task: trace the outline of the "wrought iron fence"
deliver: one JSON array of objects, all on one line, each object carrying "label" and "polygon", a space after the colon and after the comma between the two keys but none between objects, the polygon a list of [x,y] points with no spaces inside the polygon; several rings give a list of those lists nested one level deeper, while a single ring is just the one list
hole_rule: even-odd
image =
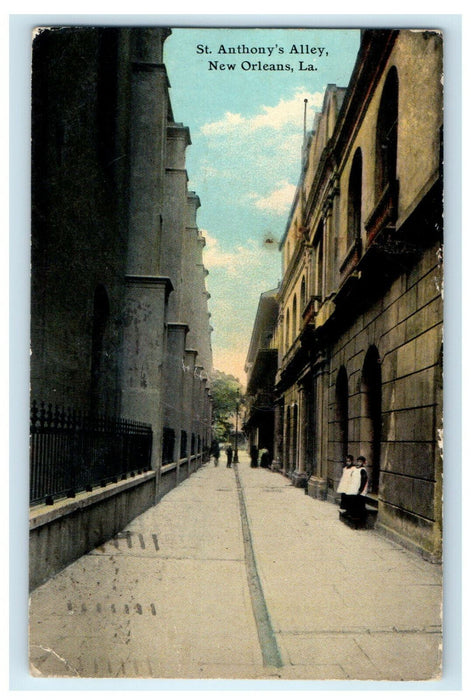
[{"label": "wrought iron fence", "polygon": [[152,430],[150,425],[127,419],[97,415],[89,415],[78,411],[33,401],[31,407],[30,432],[30,504],[43,503],[52,504],[55,498],[64,496],[73,497],[80,491],[91,491],[93,487],[102,486],[151,469]]}]

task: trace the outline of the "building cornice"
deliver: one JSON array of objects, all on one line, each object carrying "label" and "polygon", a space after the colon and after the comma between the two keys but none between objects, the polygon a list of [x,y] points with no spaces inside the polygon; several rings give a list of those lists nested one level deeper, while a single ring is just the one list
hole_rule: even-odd
[{"label": "building cornice", "polygon": [[164,287],[166,296],[167,298],[174,289],[173,285],[169,277],[145,275],[137,275],[127,274],[125,278],[126,285],[130,286],[149,287],[149,288],[156,287]]}]

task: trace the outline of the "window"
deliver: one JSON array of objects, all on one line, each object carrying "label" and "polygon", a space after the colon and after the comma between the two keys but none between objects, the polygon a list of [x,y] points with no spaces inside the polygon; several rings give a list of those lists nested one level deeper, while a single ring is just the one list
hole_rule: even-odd
[{"label": "window", "polygon": [[321,301],[323,297],[323,243],[324,227],[323,222],[319,226],[317,236],[316,234],[317,242],[315,252],[315,264],[316,268],[315,285],[315,294]]},{"label": "window", "polygon": [[183,430],[181,432],[180,454],[180,459],[187,457],[187,432]]},{"label": "window", "polygon": [[393,67],[389,72],[383,90],[378,115],[376,141],[376,160],[375,181],[377,200],[381,197],[386,188],[394,184],[396,178],[398,109],[398,81],[397,70]]},{"label": "window", "polygon": [[348,193],[348,211],[347,246],[349,250],[352,244],[361,238],[361,215],[362,193],[362,154],[360,149],[357,149],[354,156],[350,173]]},{"label": "window", "polygon": [[286,314],[285,336],[285,352],[287,352],[290,346],[290,316],[289,309]]},{"label": "window", "polygon": [[175,434],[174,430],[164,426],[163,431],[162,454],[162,464],[164,465],[172,463],[174,459]]}]

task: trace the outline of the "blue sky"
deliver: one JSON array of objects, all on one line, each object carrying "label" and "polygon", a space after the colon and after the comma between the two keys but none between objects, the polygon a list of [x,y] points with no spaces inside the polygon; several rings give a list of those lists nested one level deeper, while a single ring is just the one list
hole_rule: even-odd
[{"label": "blue sky", "polygon": [[[308,99],[307,129],[311,128],[314,115],[321,107],[326,84],[347,85],[356,59],[360,38],[358,30],[173,28],[165,44],[165,60],[171,86],[170,93],[175,121],[182,122],[190,128],[192,144],[187,150],[188,189],[196,191],[202,201],[197,222],[207,242],[203,258],[210,274],[207,279],[211,317],[214,367],[236,376],[245,384],[244,363],[260,294],[264,291],[276,287],[281,277],[281,261],[278,246],[263,244],[267,236],[278,241],[282,237],[299,175],[304,117],[304,98]],[[284,66],[283,70],[260,69],[264,65]]]}]

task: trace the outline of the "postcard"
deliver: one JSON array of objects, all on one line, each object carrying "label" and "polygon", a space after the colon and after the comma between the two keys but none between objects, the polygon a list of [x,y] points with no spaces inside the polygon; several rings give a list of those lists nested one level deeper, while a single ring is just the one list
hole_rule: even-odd
[{"label": "postcard", "polygon": [[29,670],[33,678],[318,681],[438,681],[442,676],[443,436],[443,35],[440,28],[187,27],[62,24],[36,27],[32,37],[31,126],[31,375],[29,565]]}]

